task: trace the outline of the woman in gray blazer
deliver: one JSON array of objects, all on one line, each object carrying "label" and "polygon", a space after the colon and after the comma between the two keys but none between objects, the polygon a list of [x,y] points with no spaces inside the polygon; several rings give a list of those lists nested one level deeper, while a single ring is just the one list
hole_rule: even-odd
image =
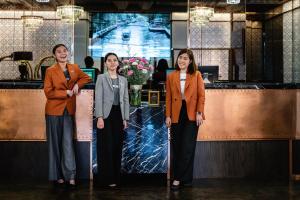
[{"label": "woman in gray blazer", "polygon": [[95,115],[97,118],[97,151],[98,173],[95,178],[96,185],[100,184],[106,186],[113,188],[117,186],[120,182],[120,174],[122,150],[124,135],[124,129],[128,127],[127,120],[129,120],[129,110],[128,87],[128,83],[125,77],[118,75],[119,62],[118,57],[115,53],[107,53],[104,59],[105,65],[107,68],[107,73],[102,74],[97,77],[95,92]]}]

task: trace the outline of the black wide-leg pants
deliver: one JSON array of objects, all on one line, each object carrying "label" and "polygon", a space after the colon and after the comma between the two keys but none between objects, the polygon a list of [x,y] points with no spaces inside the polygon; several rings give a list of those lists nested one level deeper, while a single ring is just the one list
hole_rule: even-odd
[{"label": "black wide-leg pants", "polygon": [[171,128],[171,141],[172,163],[173,179],[180,181],[183,183],[191,183],[193,179],[193,170],[195,150],[198,128],[195,121],[189,121],[187,113],[186,102],[182,100],[182,105],[181,109],[178,123],[172,123]]},{"label": "black wide-leg pants", "polygon": [[98,173],[96,176],[96,182],[100,184],[106,184],[104,185],[113,184],[120,184],[120,175],[122,152],[124,136],[123,123],[120,106],[113,105],[110,113],[108,118],[104,119],[104,129],[97,129],[97,155]]}]

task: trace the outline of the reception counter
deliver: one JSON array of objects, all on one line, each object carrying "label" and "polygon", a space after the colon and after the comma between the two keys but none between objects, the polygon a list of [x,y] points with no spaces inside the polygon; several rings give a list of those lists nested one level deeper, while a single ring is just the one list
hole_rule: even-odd
[{"label": "reception counter", "polygon": [[[205,108],[206,120],[204,124],[199,130],[197,142],[194,168],[194,178],[224,178],[241,177],[288,179],[291,175],[300,173],[299,155],[300,145],[298,139],[300,135],[299,124],[300,92],[298,84],[247,84],[219,83],[206,85],[206,104]],[[1,177],[15,177],[22,176],[47,179],[47,148],[45,134],[44,112],[45,98],[41,82],[0,82],[0,155]],[[122,167],[123,173],[167,173],[169,168],[168,161],[168,131],[164,124],[164,104],[162,101],[160,106],[152,107],[145,103],[140,107],[131,107],[129,127],[126,134],[123,152]],[[92,170],[96,160],[92,158],[93,144],[93,133],[96,129],[93,125],[93,85],[89,83],[78,98],[76,118],[77,127],[76,134],[76,148],[79,178],[92,178]]]}]

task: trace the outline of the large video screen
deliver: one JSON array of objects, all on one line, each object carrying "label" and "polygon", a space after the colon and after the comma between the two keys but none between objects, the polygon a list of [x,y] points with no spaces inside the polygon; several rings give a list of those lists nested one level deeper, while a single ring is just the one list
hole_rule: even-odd
[{"label": "large video screen", "polygon": [[128,13],[92,13],[91,28],[91,45],[89,48],[91,52],[91,56],[95,58],[100,57],[104,57],[107,52],[114,52],[120,57],[143,57],[147,58],[154,57],[163,57],[167,58],[170,57],[170,14],[150,14]]}]

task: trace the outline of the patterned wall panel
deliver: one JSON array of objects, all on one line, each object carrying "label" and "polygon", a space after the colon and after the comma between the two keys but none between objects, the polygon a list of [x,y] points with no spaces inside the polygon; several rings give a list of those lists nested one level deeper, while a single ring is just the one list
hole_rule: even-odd
[{"label": "patterned wall panel", "polygon": [[[235,55],[236,59],[236,64],[239,65],[239,80],[245,80],[246,75],[245,58],[244,60],[245,52],[241,49],[245,47],[244,46],[242,36],[243,38],[243,29],[245,29],[245,19],[246,15],[242,13],[238,13],[233,15],[233,21],[234,19],[233,27],[231,27],[231,15],[227,13],[216,13],[210,20],[210,22],[203,26],[198,26],[192,23],[191,22],[190,35],[190,43],[192,48],[198,65],[219,65],[219,70],[220,80],[228,80],[229,76],[228,74],[230,61],[230,49],[234,48]],[[179,50],[174,50],[174,60],[176,59],[178,54]]]},{"label": "patterned wall panel", "polygon": [[282,82],[283,80],[283,17],[281,14],[280,16],[276,16],[273,20],[272,18],[273,24],[273,66],[272,66],[274,70],[273,76],[273,80],[274,80],[277,82]]},{"label": "patterned wall panel", "polygon": [[300,0],[293,0],[293,7],[295,8],[300,7]]},{"label": "patterned wall panel", "polygon": [[273,30],[273,25],[271,20],[269,20],[265,22],[265,46],[264,50],[265,56],[264,54],[265,63],[264,63],[266,67],[267,71],[267,72],[265,75],[265,79],[268,80],[272,80],[273,68],[272,69],[273,63],[273,43],[273,38],[272,34]]},{"label": "patterned wall panel", "polygon": [[[71,54],[69,59],[72,61],[73,59],[72,55],[74,36],[74,25],[62,23],[61,21],[56,18],[56,12],[34,12],[35,15],[40,15],[44,17],[44,22],[41,27],[34,31],[30,31],[24,27],[20,18],[24,13],[20,11],[5,11],[0,13],[0,56],[10,55],[14,51],[33,51],[33,60],[29,63],[34,67],[38,63],[40,59],[46,56],[52,55],[52,49],[54,45],[60,43],[64,43],[70,50]],[[2,61],[0,64],[0,79],[15,79],[19,77],[18,66],[20,62],[6,61]]]},{"label": "patterned wall panel", "polygon": [[256,78],[257,79],[259,80],[260,78],[262,81],[263,76],[262,67],[263,63],[263,59],[262,52],[263,52],[262,45],[262,29],[252,29],[252,63],[255,70]]},{"label": "patterned wall panel", "polygon": [[292,82],[299,83],[300,81],[300,58],[299,60],[300,52],[300,7],[299,9],[300,4],[300,0],[293,0],[288,2],[283,5],[283,11],[289,11],[283,14],[283,60],[284,72],[283,76],[286,83]]},{"label": "patterned wall panel", "polygon": [[246,27],[246,23],[244,22],[233,22],[233,27],[231,39],[232,40],[231,43],[232,47],[234,50],[234,55],[233,59],[235,59],[235,60],[231,62],[235,63],[238,67],[238,80],[245,80],[246,78],[245,58],[245,54],[244,50],[245,44],[244,32]]},{"label": "patterned wall panel", "polygon": [[222,22],[226,21],[230,21],[231,19],[231,14],[229,13],[216,13],[213,15],[214,16],[210,18],[210,21],[222,21]]},{"label": "patterned wall panel", "polygon": [[252,50],[251,45],[251,27],[250,27],[247,25],[245,36],[245,41],[246,45],[245,46],[246,62],[246,78],[248,81],[248,77],[251,77],[251,71],[252,59],[251,60],[252,55],[251,48]]},{"label": "patterned wall panel", "polygon": [[210,22],[204,26],[198,26],[192,23],[191,26],[191,48],[230,48],[231,26],[230,22]]},{"label": "patterned wall panel", "polygon": [[246,64],[244,59],[245,55],[245,50],[243,49],[237,49],[235,50],[236,64],[238,65],[239,71],[239,80],[246,80]]},{"label": "patterned wall panel", "polygon": [[283,79],[285,83],[289,83],[293,81],[292,71],[293,61],[292,54],[293,50],[292,39],[292,33],[293,29],[292,24],[293,23],[292,18],[292,12],[289,12],[283,15]]},{"label": "patterned wall panel", "polygon": [[196,62],[199,65],[206,66],[215,65],[219,66],[219,80],[228,80],[228,76],[229,58],[229,50],[193,50]]},{"label": "patterned wall panel", "polygon": [[284,4],[283,3],[283,7],[282,5],[283,12],[285,12],[289,11],[293,9],[293,1],[290,1]]},{"label": "patterned wall panel", "polygon": [[234,22],[233,25],[233,27],[231,39],[232,48],[242,48],[244,44],[243,43],[244,39],[243,38],[243,32],[245,29],[245,22]]},{"label": "patterned wall panel", "polygon": [[293,61],[294,81],[298,83],[300,83],[300,8],[298,8],[293,11],[293,59],[294,57]]},{"label": "patterned wall panel", "polygon": [[[14,51],[19,51],[23,50],[23,29],[21,25],[20,20],[4,19],[0,19],[0,47],[1,45],[0,52],[0,56],[5,56],[9,55]],[[19,73],[18,74],[17,62],[6,61],[2,61],[1,63],[0,61],[0,79],[4,79],[8,77],[16,78]],[[18,28],[18,31],[14,30]],[[12,44],[15,43],[15,45]]]},{"label": "patterned wall panel", "polygon": [[233,16],[233,21],[245,21],[246,19],[246,14],[242,13],[234,13]]},{"label": "patterned wall panel", "polygon": [[257,81],[262,79],[262,65],[263,61],[262,54],[262,27],[260,23],[258,22],[254,22],[249,21],[247,22],[246,37],[246,64],[247,76],[247,80]]}]

